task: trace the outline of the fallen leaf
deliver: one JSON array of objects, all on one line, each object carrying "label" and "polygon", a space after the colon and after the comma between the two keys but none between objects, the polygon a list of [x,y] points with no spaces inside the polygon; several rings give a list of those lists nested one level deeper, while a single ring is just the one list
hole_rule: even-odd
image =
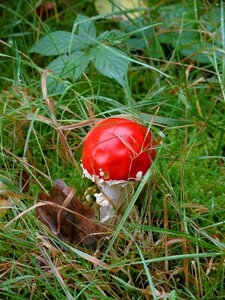
[{"label": "fallen leaf", "polygon": [[[140,17],[140,15],[144,12],[137,9],[141,8],[145,9],[146,8],[145,1],[143,0],[132,0],[134,1],[126,0],[114,0],[113,2],[109,0],[96,0],[95,3],[95,7],[97,11],[99,14],[112,13],[112,15],[108,17],[118,21],[125,20],[129,19],[127,18],[134,19]],[[131,13],[127,13],[127,16],[123,13],[124,10],[133,10],[131,9],[136,9],[138,10]],[[113,14],[114,13],[118,13],[116,14],[114,16]],[[117,12],[121,12],[121,14],[118,14],[119,13]]]},{"label": "fallen leaf", "polygon": [[110,234],[110,229],[107,227],[94,221],[94,210],[81,202],[75,195],[74,189],[68,187],[64,181],[58,179],[53,183],[53,187],[50,195],[43,193],[39,194],[38,201],[48,202],[46,206],[41,206],[37,208],[39,220],[49,227],[53,233],[57,235],[61,239],[66,242],[73,243],[81,243],[87,247],[93,248],[97,245],[98,240]]}]

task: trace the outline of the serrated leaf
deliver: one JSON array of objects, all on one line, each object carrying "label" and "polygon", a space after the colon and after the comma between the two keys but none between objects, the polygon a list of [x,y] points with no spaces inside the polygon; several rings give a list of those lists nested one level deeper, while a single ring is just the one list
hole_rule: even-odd
[{"label": "serrated leaf", "polygon": [[190,56],[190,59],[194,60],[200,63],[210,63],[213,58],[214,55],[222,60],[223,54],[219,51],[214,48],[210,43],[199,43],[198,41],[194,41],[196,42],[189,47],[186,47],[181,49],[181,53],[185,56]]},{"label": "serrated leaf", "polygon": [[[54,71],[54,75],[55,75],[62,78],[63,71],[68,61],[67,56],[68,55],[63,55],[58,57],[49,64],[46,68],[47,69]],[[47,83],[48,93],[51,94],[59,94],[63,93],[67,86],[67,84],[61,80],[50,76],[48,76],[47,79]]]},{"label": "serrated leaf", "polygon": [[144,17],[139,17],[131,22],[130,20],[122,21],[120,22],[120,26],[123,30],[124,31],[130,35],[132,34],[132,37],[140,37],[144,38],[149,39],[154,35],[154,31],[152,27],[156,26],[153,24],[149,24],[149,20],[148,20]]},{"label": "serrated leaf", "polygon": [[[73,81],[77,80],[80,75],[84,72],[87,67],[89,63],[90,56],[87,54],[81,51],[76,51],[78,52],[73,52],[70,56],[66,55],[64,55],[60,56],[51,62],[47,67],[47,69],[54,71],[55,75],[61,79],[66,79],[68,78],[73,80]],[[67,84],[54,78],[49,76],[47,80],[48,91],[51,93],[62,93],[65,89],[67,86]]]},{"label": "serrated leaf", "polygon": [[46,36],[42,37],[37,44],[32,46],[30,50],[30,52],[38,53],[39,54],[48,56],[59,55],[67,53],[70,51],[80,50],[85,48],[87,47],[87,43],[82,37],[78,36],[72,35],[72,33],[65,31],[55,31]]},{"label": "serrated leaf", "polygon": [[162,6],[159,9],[159,13],[162,18],[162,20],[164,20],[165,25],[170,26],[178,24],[179,25],[180,24],[182,19],[186,20],[190,20],[190,24],[193,19],[193,6],[179,3],[179,4],[170,5]]},{"label": "serrated leaf", "polygon": [[53,60],[46,68],[47,69],[54,71],[55,75],[60,76],[64,75],[63,74],[63,70],[64,70],[66,65],[68,61],[68,57],[65,53],[65,55],[60,56]]},{"label": "serrated leaf", "polygon": [[73,52],[69,58],[69,63],[70,67],[68,65],[68,68],[70,68],[70,76],[74,80],[75,80],[84,72],[88,65],[90,60],[90,55],[80,51],[79,52],[77,51],[78,52]]},{"label": "serrated leaf", "polygon": [[78,36],[83,37],[81,38],[86,41],[84,42],[90,45],[90,44],[94,44],[96,39],[96,29],[94,23],[87,17],[79,14],[76,19],[74,24],[75,32]]},{"label": "serrated leaf", "polygon": [[191,45],[193,42],[199,39],[199,34],[195,32],[190,31],[192,29],[189,29],[189,31],[183,31],[180,35],[178,32],[178,30],[176,31],[167,32],[159,35],[158,38],[160,43],[165,44],[170,44],[174,47],[176,47],[178,44],[179,41],[179,45],[183,46],[187,44]]},{"label": "serrated leaf", "polygon": [[78,52],[73,52],[70,56],[66,55],[60,56],[54,60],[48,65],[47,69],[53,70],[57,76],[64,78],[71,78],[75,80],[83,73],[88,65],[90,56],[81,51],[76,51]]},{"label": "serrated leaf", "polygon": [[94,23],[87,17],[82,15],[78,15],[75,21],[73,26],[74,30],[72,31],[77,34],[76,37],[81,41],[79,42],[84,43],[86,44],[86,48],[96,43],[96,31]]},{"label": "serrated leaf", "polygon": [[104,75],[110,78],[114,78],[116,80],[123,86],[125,85],[125,81],[124,77],[127,72],[129,63],[129,59],[127,55],[123,52],[122,51],[112,47],[101,44],[94,48],[92,53],[94,54],[94,64],[97,70]]},{"label": "serrated leaf", "polygon": [[57,32],[53,32],[46,36],[41,38],[37,44],[32,46],[29,52],[33,52],[48,56],[55,55],[63,54],[68,52],[68,46],[71,40],[71,34],[70,32],[62,31],[55,31]]},{"label": "serrated leaf", "polygon": [[122,31],[118,30],[109,30],[111,31],[106,31],[100,34],[97,39],[102,42],[107,41],[111,43],[112,45],[119,44],[124,41],[125,37],[125,35]]}]

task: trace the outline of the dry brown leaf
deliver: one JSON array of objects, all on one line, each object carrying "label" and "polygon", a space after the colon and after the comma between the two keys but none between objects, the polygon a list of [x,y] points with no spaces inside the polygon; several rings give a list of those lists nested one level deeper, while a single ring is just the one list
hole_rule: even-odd
[{"label": "dry brown leaf", "polygon": [[82,243],[84,246],[92,248],[96,246],[98,240],[110,234],[109,228],[101,224],[96,223],[93,219],[94,215],[94,210],[81,202],[74,194],[74,190],[66,185],[64,181],[59,179],[54,182],[52,191],[51,191],[50,195],[43,193],[39,194],[39,201],[45,201],[58,205],[48,205],[37,207],[38,214],[40,221],[49,227],[53,233],[55,233],[61,240],[71,243]]}]

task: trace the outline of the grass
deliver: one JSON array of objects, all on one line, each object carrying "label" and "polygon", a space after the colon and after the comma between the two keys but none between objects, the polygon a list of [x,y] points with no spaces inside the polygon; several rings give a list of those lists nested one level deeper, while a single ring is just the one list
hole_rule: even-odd
[{"label": "grass", "polygon": [[[59,1],[48,13],[46,20],[41,20],[35,11],[35,1],[20,1],[13,3],[6,1],[0,5],[1,14],[0,67],[1,72],[0,121],[0,181],[1,185],[0,232],[0,299],[212,299],[224,299],[225,199],[224,167],[225,155],[224,130],[225,126],[224,115],[225,104],[224,83],[224,4],[215,1],[211,3],[194,1],[184,2],[176,10],[172,1],[149,3],[151,14],[145,13],[146,21],[158,25],[149,31],[140,31],[147,26],[132,19],[129,26],[99,16],[96,25],[98,33],[112,29],[122,29],[127,36],[127,41],[121,46],[132,60],[128,71],[129,90],[125,91],[117,82],[100,74],[92,67],[64,92],[53,97],[56,115],[52,114],[52,108],[43,96],[46,91],[41,82],[46,66],[52,59],[29,53],[30,47],[48,31],[71,30],[75,15],[79,13],[92,17],[98,16],[92,1]],[[74,187],[79,198],[85,201],[84,194],[92,184],[82,177],[80,162],[82,142],[90,127],[94,118],[102,118],[126,113],[138,118],[153,131],[156,139],[161,141],[158,147],[157,159],[135,191],[132,198],[112,236],[99,243],[95,251],[61,241],[38,220],[35,211],[38,195],[42,191],[49,191],[54,180],[61,178],[70,186]],[[72,129],[64,132],[64,142],[60,138],[59,127],[73,125]],[[136,32],[131,40],[128,30]],[[8,211],[1,214],[6,206]]]}]

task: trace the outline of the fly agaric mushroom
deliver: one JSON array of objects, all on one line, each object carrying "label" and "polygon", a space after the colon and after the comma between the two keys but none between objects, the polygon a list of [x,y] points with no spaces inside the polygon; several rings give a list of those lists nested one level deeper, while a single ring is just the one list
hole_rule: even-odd
[{"label": "fly agaric mushroom", "polygon": [[95,182],[102,192],[98,194],[94,194],[96,201],[100,206],[100,220],[103,222],[114,216],[114,208],[118,208],[125,196],[123,193],[124,189],[129,183],[141,180],[143,176],[150,167],[156,156],[155,143],[151,134],[146,127],[134,121],[123,118],[108,118],[98,123],[88,134],[85,139],[82,154],[82,167],[85,176]]}]

